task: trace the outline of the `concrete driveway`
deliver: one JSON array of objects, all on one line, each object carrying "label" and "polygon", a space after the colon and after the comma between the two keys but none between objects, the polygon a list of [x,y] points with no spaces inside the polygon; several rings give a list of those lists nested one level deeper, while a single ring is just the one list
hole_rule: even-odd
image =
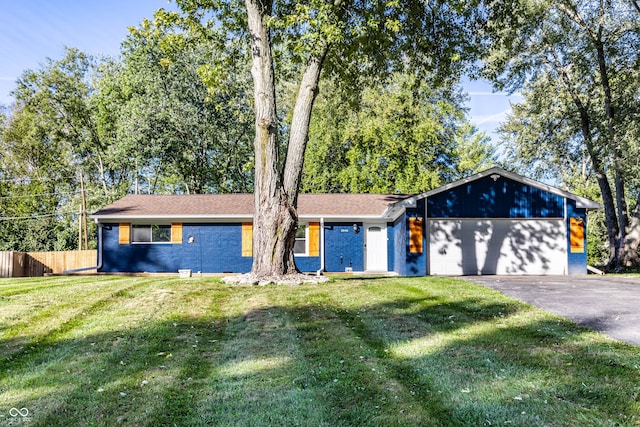
[{"label": "concrete driveway", "polygon": [[613,338],[640,346],[640,279],[617,277],[583,275],[585,276],[487,276],[465,277],[466,280],[479,284],[566,318],[608,335]]}]

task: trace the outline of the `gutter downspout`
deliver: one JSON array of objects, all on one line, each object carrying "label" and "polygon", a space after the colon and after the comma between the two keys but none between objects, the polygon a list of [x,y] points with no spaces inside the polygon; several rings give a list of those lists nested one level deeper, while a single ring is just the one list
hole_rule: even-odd
[{"label": "gutter downspout", "polygon": [[63,274],[70,274],[78,272],[93,270],[99,271],[103,266],[103,231],[104,225],[98,222],[97,224],[98,228],[97,254],[98,256],[97,265],[92,267],[87,267],[63,271]]},{"label": "gutter downspout", "polygon": [[325,240],[324,218],[322,216],[320,219],[320,269],[315,273],[319,276],[321,276],[325,270],[325,244],[324,240]]}]

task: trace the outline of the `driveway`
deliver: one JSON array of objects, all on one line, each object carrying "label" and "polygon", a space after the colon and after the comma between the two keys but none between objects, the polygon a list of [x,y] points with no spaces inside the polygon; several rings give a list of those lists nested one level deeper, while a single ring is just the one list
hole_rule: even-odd
[{"label": "driveway", "polygon": [[465,277],[466,280],[479,284],[566,318],[608,335],[613,338],[640,346],[640,279],[617,277],[582,275],[584,276],[487,276]]}]

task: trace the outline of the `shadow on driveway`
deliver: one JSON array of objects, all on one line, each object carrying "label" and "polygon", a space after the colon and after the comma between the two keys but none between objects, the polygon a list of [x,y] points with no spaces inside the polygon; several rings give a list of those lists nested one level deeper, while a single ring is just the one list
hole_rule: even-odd
[{"label": "shadow on driveway", "polygon": [[506,295],[528,303],[547,311],[561,316],[605,334],[613,338],[640,346],[640,280],[631,278],[581,275],[583,276],[468,276],[463,279],[501,292]]}]

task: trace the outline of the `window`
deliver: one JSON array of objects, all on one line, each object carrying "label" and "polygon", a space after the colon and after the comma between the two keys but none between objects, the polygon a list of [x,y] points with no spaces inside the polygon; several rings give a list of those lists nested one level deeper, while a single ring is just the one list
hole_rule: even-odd
[{"label": "window", "polygon": [[307,244],[307,225],[299,225],[296,230],[294,249],[294,255],[308,255]]},{"label": "window", "polygon": [[132,243],[171,243],[171,225],[141,225],[133,224],[131,227],[131,233]]}]

